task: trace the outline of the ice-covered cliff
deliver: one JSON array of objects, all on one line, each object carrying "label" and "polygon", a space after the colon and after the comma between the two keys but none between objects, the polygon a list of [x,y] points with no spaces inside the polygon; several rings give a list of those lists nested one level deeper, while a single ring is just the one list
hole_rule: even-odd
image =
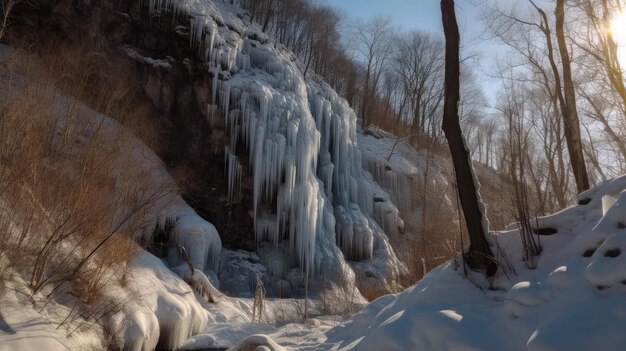
[{"label": "ice-covered cliff", "polygon": [[[149,10],[154,17],[188,16],[190,45],[196,49],[213,78],[210,103],[206,108],[206,117],[212,125],[224,124],[230,143],[224,148],[229,200],[235,199],[241,191],[243,172],[248,171],[252,179],[254,230],[258,251],[271,276],[280,279],[298,270],[313,275],[337,274],[338,267],[345,267],[344,260],[361,261],[360,265],[354,266],[390,286],[394,284],[401,266],[388,242],[382,226],[395,227],[399,224],[388,225],[378,213],[374,204],[374,191],[385,192],[374,183],[362,166],[361,152],[358,146],[356,115],[344,99],[318,77],[310,73],[305,78],[301,65],[294,55],[263,33],[233,1],[210,0],[202,1],[179,0],[175,1],[150,1]],[[396,209],[389,200],[385,206]]]}]

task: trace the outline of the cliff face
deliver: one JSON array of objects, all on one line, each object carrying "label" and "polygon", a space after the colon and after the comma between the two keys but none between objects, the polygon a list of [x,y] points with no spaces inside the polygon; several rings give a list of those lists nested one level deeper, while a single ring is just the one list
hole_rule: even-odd
[{"label": "cliff face", "polygon": [[[297,290],[306,274],[352,280],[352,270],[356,271],[360,283],[381,285],[388,289],[394,286],[401,267],[381,227],[396,228],[402,225],[390,223],[389,211],[396,212],[395,206],[364,170],[356,138],[356,116],[350,107],[320,78],[310,73],[304,78],[301,66],[294,56],[265,35],[235,4],[220,1],[158,1],[146,2],[63,0],[38,2],[18,7],[16,17],[23,19],[15,25],[18,32],[28,33],[29,40],[57,40],[70,41],[106,57],[129,57],[132,75],[124,78],[137,84],[155,110],[154,122],[166,126],[161,133],[162,149],[157,152],[171,171],[184,169],[188,181],[182,196],[198,213],[217,227],[225,248],[256,251],[267,271],[269,287],[288,284]],[[345,265],[345,259],[357,262],[351,268]],[[234,255],[222,255],[225,261]]]},{"label": "cliff face", "polygon": [[228,186],[224,173],[224,154],[215,150],[222,151],[229,138],[223,132],[224,123],[210,126],[206,117],[212,91],[212,74],[198,57],[198,51],[189,43],[189,22],[186,17],[152,16],[147,6],[142,7],[139,1],[38,1],[30,3],[21,3],[15,10],[17,38],[34,44],[56,42],[75,45],[86,51],[92,51],[104,57],[103,62],[114,58],[117,65],[122,57],[130,68],[131,76],[119,77],[127,80],[143,91],[143,97],[154,109],[154,123],[161,125],[159,155],[170,170],[184,169],[189,185],[182,188],[184,198],[204,217],[212,221],[221,233],[229,232],[223,238],[224,247],[254,250],[252,219],[247,213],[250,206],[249,186],[243,185],[240,203],[236,206],[227,206]]}]

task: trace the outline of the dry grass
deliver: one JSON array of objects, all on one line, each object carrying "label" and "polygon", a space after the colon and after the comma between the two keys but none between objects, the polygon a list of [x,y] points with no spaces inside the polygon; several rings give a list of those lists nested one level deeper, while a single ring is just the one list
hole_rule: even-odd
[{"label": "dry grass", "polygon": [[[132,79],[137,76],[133,62],[116,53],[109,54],[107,48],[95,48],[51,41],[51,44],[42,44],[36,47],[25,48],[34,54],[30,56],[41,58],[38,67],[41,77],[53,83],[56,89],[75,98],[94,111],[112,117],[123,125],[155,152],[161,151],[163,146],[162,137],[162,131],[167,129],[164,120],[154,118],[159,114],[147,99],[138,79]],[[32,69],[32,65],[23,68]]]},{"label": "dry grass", "polygon": [[[406,234],[402,236],[389,238],[400,259],[407,265],[408,271],[401,279],[402,286],[406,287],[416,283],[429,271],[450,260],[460,256],[463,250],[469,243],[469,238],[461,210],[457,207],[457,203],[453,203],[452,209],[442,206],[441,197],[446,191],[431,189],[432,196],[427,202],[432,206],[427,214],[422,219],[410,218],[405,218],[405,232],[412,233],[417,233],[416,235]],[[512,223],[510,215],[499,207],[505,201],[506,195],[498,198],[483,199],[487,202],[488,210],[487,214],[491,222],[490,228],[501,229],[504,223]],[[500,189],[493,194],[509,194]],[[449,193],[455,194],[457,190],[453,190]]]},{"label": "dry grass", "polygon": [[371,302],[384,295],[388,293],[387,289],[384,287],[382,282],[376,285],[372,284],[366,285],[360,285],[359,290],[362,296],[366,299]]},{"label": "dry grass", "polygon": [[[0,92],[0,260],[0,287],[17,273],[24,278],[33,297],[43,297],[42,303],[63,296],[59,302],[72,306],[72,313],[63,323],[80,317],[86,320],[98,320],[120,308],[109,303],[102,305],[106,291],[110,286],[124,286],[130,261],[137,249],[132,239],[137,233],[147,229],[174,189],[173,185],[154,178],[143,165],[143,159],[138,151],[142,149],[133,134],[86,108],[83,101],[102,112],[114,114],[128,126],[149,126],[148,113],[139,103],[133,105],[134,93],[110,79],[102,80],[103,68],[93,69],[91,54],[69,49],[59,49],[42,61],[31,55],[15,51],[12,56],[0,64],[0,73],[3,77]],[[149,129],[143,136],[146,141],[153,135]],[[70,301],[65,300],[68,295],[75,298]]]},{"label": "dry grass", "polygon": [[363,294],[360,286],[358,291],[354,277],[345,267],[336,270],[319,279],[314,283],[314,287],[318,292],[320,300],[320,309],[323,315],[336,316],[346,316],[355,313],[359,307],[359,302],[358,293]]}]

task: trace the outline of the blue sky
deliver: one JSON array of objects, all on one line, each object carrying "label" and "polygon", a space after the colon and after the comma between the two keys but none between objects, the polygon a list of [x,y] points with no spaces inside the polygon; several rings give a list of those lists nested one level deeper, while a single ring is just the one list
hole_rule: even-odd
[{"label": "blue sky", "polygon": [[335,7],[342,9],[348,17],[366,19],[377,15],[390,16],[396,25],[406,28],[415,28],[432,31],[441,31],[441,21],[439,11],[439,1],[435,0],[324,0],[329,4]]},{"label": "blue sky", "polygon": [[[320,2],[328,4],[341,10],[348,20],[354,20],[358,19],[365,20],[378,15],[390,16],[395,26],[406,29],[414,29],[443,34],[441,21],[440,0],[323,0]],[[489,78],[485,72],[485,66],[492,62],[495,56],[499,51],[496,44],[484,41],[480,39],[483,35],[484,28],[479,17],[479,11],[472,0],[456,0],[457,15],[462,39],[462,57],[474,53],[479,53],[481,65],[474,71],[489,101],[494,104],[497,91],[498,83]]]},{"label": "blue sky", "polygon": [[[440,11],[439,4],[439,0],[324,0],[322,1],[342,10],[348,17],[366,19],[377,15],[390,16],[398,27],[419,29],[434,32],[442,32]],[[459,0],[457,3],[457,14],[460,26],[475,31],[480,31],[482,27],[476,18],[475,6],[465,0]],[[474,21],[467,21],[471,19]]]}]

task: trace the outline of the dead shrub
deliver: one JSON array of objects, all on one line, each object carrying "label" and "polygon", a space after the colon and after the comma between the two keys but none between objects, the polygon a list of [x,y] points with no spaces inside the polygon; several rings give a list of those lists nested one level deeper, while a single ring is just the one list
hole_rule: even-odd
[{"label": "dead shrub", "polygon": [[314,289],[316,289],[319,296],[319,307],[322,314],[324,315],[341,317],[353,314],[359,309],[360,300],[359,293],[364,297],[362,288],[355,285],[355,279],[349,275],[351,274],[346,268],[340,268],[333,272],[329,272],[323,277],[318,278],[313,284]]},{"label": "dead shrub", "polygon": [[165,122],[158,118],[159,114],[146,98],[138,79],[131,79],[136,75],[133,62],[117,53],[109,54],[110,49],[83,45],[56,42],[52,40],[49,44],[43,44],[38,47],[31,48],[34,52],[32,56],[43,58],[36,61],[46,79],[52,82],[58,91],[75,98],[94,111],[112,117],[128,129],[154,151],[160,151],[163,146],[161,137]]},{"label": "dead shrub", "polygon": [[382,283],[378,284],[374,284],[362,285],[358,288],[362,296],[369,301],[373,301],[382,296],[387,294],[387,290],[383,285]]},{"label": "dead shrub", "polygon": [[[137,249],[133,241],[135,235],[152,227],[160,210],[167,204],[176,187],[170,181],[151,174],[152,154],[141,154],[142,147],[132,133],[110,120],[90,110],[79,98],[97,98],[102,100],[92,102],[107,111],[125,111],[117,107],[128,95],[123,91],[100,95],[91,89],[89,74],[74,76],[71,69],[45,67],[45,76],[38,69],[40,60],[24,54],[12,53],[17,56],[3,61],[0,66],[0,74],[7,74],[0,93],[0,285],[14,274],[20,274],[27,283],[33,297],[42,306],[53,300],[71,307],[71,312],[61,324],[81,320],[96,322],[120,308],[106,297],[111,286],[124,286],[130,261]],[[82,65],[92,59],[88,55],[71,58]],[[126,114],[127,118],[141,120],[134,115]],[[116,89],[123,89],[112,85],[104,85]]]}]

